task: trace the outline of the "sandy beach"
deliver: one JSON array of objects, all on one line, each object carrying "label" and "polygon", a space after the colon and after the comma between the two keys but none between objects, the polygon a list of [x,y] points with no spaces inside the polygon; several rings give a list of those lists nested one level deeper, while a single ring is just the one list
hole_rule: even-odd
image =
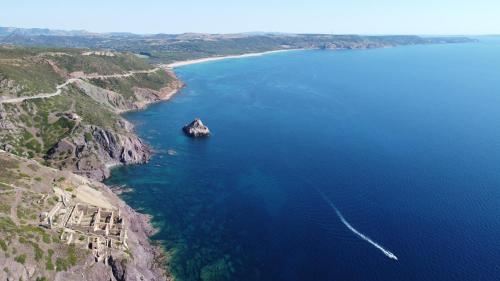
[{"label": "sandy beach", "polygon": [[302,49],[282,49],[284,50],[279,50],[269,51],[257,53],[249,53],[238,55],[233,55],[216,57],[212,57],[196,59],[176,62],[164,65],[165,67],[170,68],[174,68],[188,65],[201,63],[221,60],[228,59],[232,59],[243,58],[259,56],[275,53],[284,52],[288,51],[301,50]]}]

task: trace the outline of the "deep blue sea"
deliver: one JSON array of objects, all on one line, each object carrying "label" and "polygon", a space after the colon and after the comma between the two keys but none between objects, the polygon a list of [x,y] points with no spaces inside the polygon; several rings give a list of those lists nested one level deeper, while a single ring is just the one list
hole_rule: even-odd
[{"label": "deep blue sea", "polygon": [[[175,71],[188,86],[170,101],[153,105],[147,110],[128,114],[124,117],[136,124],[136,131],[157,151],[149,164],[116,168],[108,183],[127,186],[133,191],[122,195],[131,206],[154,216],[154,222],[161,230],[154,238],[162,241],[172,255],[170,267],[178,280],[318,280],[500,280],[500,39],[484,39],[468,44],[415,46],[381,49],[342,51],[294,51],[250,58],[225,60],[181,67]],[[192,139],[183,135],[180,127],[199,116],[214,134],[205,139]],[[355,233],[353,229],[397,256],[398,260],[390,259],[384,252]],[[168,155],[167,149],[175,150],[177,155]]]}]

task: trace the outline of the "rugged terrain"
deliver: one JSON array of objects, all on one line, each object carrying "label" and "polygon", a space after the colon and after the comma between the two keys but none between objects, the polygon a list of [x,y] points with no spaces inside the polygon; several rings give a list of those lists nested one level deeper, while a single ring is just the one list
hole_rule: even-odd
[{"label": "rugged terrain", "polygon": [[[114,165],[147,162],[151,154],[150,148],[134,134],[132,125],[120,116],[121,112],[143,108],[150,103],[170,98],[182,85],[171,71],[154,67],[131,53],[97,52],[75,49],[61,49],[0,47],[0,250],[0,280],[168,280],[163,252],[150,244],[148,237],[153,231],[146,217],[137,213],[127,206],[104,185],[93,180],[101,180],[109,176],[109,168]],[[97,213],[116,213],[110,219],[120,227],[116,230],[109,225],[109,217],[99,224],[94,221]],[[82,208],[80,219],[64,216],[77,212]],[[114,231],[119,234],[107,236]]]},{"label": "rugged terrain", "polygon": [[151,66],[133,54],[104,52],[87,52],[71,49],[31,49],[12,47],[0,47],[0,148],[19,156],[34,159],[48,166],[68,170],[93,179],[101,180],[109,176],[109,167],[119,164],[143,163],[148,161],[151,149],[133,133],[132,125],[120,116],[121,112],[143,108],[150,103],[170,98],[182,85],[171,71]]},{"label": "rugged terrain", "polygon": [[[165,270],[165,258],[158,249],[148,242],[148,237],[153,231],[149,225],[145,216],[137,213],[127,206],[103,184],[74,174],[68,171],[62,171],[43,166],[35,161],[18,157],[0,150],[0,233],[0,280],[166,280],[169,276]],[[127,233],[126,247],[121,250],[110,248],[105,260],[97,261],[90,250],[86,245],[87,233],[83,232],[77,238],[81,243],[69,244],[63,240],[63,227],[41,227],[41,214],[48,212],[61,202],[63,195],[71,202],[77,202],[81,205],[88,205],[106,207],[121,211]]]}]

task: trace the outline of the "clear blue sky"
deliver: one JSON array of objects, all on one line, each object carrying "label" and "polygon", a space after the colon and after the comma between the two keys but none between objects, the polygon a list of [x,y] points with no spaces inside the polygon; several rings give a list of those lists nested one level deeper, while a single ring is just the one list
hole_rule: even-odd
[{"label": "clear blue sky", "polygon": [[308,0],[301,1],[291,0],[285,1],[263,0],[242,1],[234,0],[144,0],[140,1],[96,0],[65,1],[59,0],[8,0],[2,2],[0,10],[0,26],[31,27],[43,27],[55,29],[84,29],[97,32],[122,31],[138,33],[172,33],[195,32],[224,33],[254,31],[268,31],[306,33],[407,34],[500,34],[500,0]]}]

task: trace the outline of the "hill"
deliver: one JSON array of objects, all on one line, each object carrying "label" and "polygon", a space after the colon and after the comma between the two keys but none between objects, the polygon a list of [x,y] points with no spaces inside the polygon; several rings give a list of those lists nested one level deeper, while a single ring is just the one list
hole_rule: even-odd
[{"label": "hill", "polygon": [[132,125],[118,114],[124,111],[139,109],[152,102],[167,99],[182,85],[171,71],[153,67],[137,56],[128,53],[88,52],[84,50],[5,47],[0,47],[0,129],[0,148],[19,156],[34,159],[46,165],[57,168],[70,170],[94,179],[103,179],[109,175],[109,166],[119,164],[142,163],[149,159],[150,149],[133,132]]},{"label": "hill", "polygon": [[312,34],[258,33],[216,34],[187,33],[183,34],[161,34],[143,35],[127,33],[105,33],[69,32],[53,31],[38,32],[22,29],[11,29],[11,32],[0,32],[0,44],[9,44],[31,46],[85,48],[105,50],[124,51],[145,55],[153,63],[170,63],[176,61],[226,55],[236,55],[253,52],[260,52],[285,49],[310,48],[333,49],[357,49],[387,47],[406,45],[423,44],[460,43],[474,41],[465,37],[431,37],[409,36],[370,36],[348,35]]}]

